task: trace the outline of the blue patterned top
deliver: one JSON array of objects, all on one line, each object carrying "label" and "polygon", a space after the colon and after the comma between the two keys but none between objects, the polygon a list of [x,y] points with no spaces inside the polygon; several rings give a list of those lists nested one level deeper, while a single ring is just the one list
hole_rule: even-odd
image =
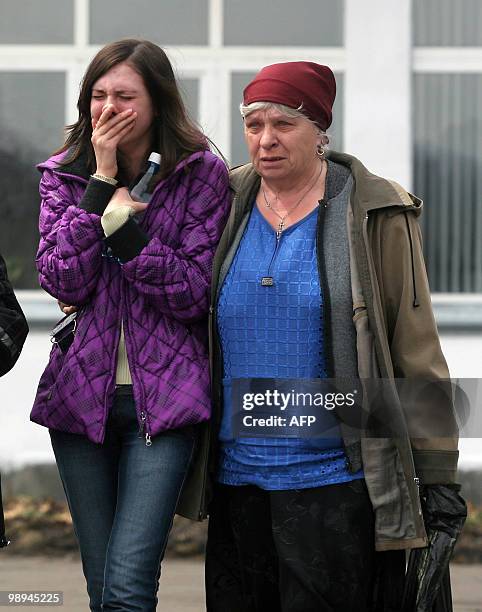
[{"label": "blue patterned top", "polygon": [[[221,455],[218,479],[221,483],[233,485],[253,484],[265,489],[276,490],[314,487],[342,482],[364,477],[362,471],[353,475],[348,472],[346,458],[340,436],[328,439],[274,438],[231,438],[231,379],[236,378],[299,378],[304,379],[326,377],[325,357],[323,347],[323,303],[317,265],[316,240],[317,209],[283,232],[277,245],[276,234],[255,204],[245,231],[220,292],[217,313],[218,327],[224,362],[224,409],[220,433]],[[267,276],[274,278],[274,286],[261,286],[261,278]],[[337,427],[334,415],[326,411],[326,420],[333,420],[332,426]]]}]

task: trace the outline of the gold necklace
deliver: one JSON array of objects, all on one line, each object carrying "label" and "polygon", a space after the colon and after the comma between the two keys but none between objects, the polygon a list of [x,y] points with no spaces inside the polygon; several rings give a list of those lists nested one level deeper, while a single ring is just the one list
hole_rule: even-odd
[{"label": "gold necklace", "polygon": [[272,264],[277,252],[281,236],[284,229],[284,221],[299,205],[306,196],[312,189],[321,176],[323,169],[323,163],[321,163],[320,171],[309,187],[291,209],[283,215],[280,214],[271,203],[268,198],[263,185],[261,187],[265,202],[267,208],[273,211],[280,220],[276,233],[276,247],[268,267],[268,275],[261,278],[261,285],[263,286],[270,287],[274,285],[274,278],[270,274]]},{"label": "gold necklace", "polygon": [[313,188],[319,179],[322,173],[323,169],[323,162],[320,165],[320,170],[314,181],[310,185],[307,190],[303,193],[300,199],[283,215],[280,214],[269,200],[266,193],[265,189],[263,185],[261,187],[266,207],[270,210],[280,219],[276,233],[276,238],[278,242],[285,228],[284,225],[285,220],[301,203],[306,196]]}]

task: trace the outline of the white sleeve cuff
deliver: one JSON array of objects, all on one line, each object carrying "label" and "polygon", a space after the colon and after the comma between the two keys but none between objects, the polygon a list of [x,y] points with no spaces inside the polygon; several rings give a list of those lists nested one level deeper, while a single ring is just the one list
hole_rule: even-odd
[{"label": "white sleeve cuff", "polygon": [[104,233],[106,237],[111,235],[127,222],[129,218],[134,212],[133,208],[126,205],[114,209],[104,214],[101,218],[101,222]]}]

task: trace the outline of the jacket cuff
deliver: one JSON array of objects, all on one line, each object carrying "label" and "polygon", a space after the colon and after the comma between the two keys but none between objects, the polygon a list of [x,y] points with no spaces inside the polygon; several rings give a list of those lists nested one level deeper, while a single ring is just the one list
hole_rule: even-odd
[{"label": "jacket cuff", "polygon": [[413,455],[416,475],[420,478],[420,484],[451,484],[456,482],[459,451],[413,450]]},{"label": "jacket cuff", "polygon": [[109,183],[91,178],[88,183],[87,187],[81,200],[78,206],[90,213],[102,215],[110,200],[116,190],[116,186],[109,184]]},{"label": "jacket cuff", "polygon": [[113,255],[119,259],[123,264],[135,258],[149,242],[148,236],[141,230],[133,218],[129,218],[125,224],[108,237],[104,239],[105,244],[111,249]]},{"label": "jacket cuff", "polygon": [[128,205],[116,208],[106,213],[105,212],[101,218],[101,224],[104,231],[105,236],[107,237],[111,235],[116,231],[123,225],[124,225],[130,216],[134,214],[134,210]]}]

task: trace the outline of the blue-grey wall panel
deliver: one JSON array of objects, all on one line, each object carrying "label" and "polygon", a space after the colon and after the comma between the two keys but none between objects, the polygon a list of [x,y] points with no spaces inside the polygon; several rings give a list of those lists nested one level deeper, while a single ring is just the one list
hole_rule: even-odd
[{"label": "blue-grey wall panel", "polygon": [[103,44],[118,39],[128,37],[137,37],[149,39],[160,45],[207,45],[208,33],[208,0],[163,0],[157,3],[150,0],[137,0],[133,2],[120,2],[116,0],[90,0],[90,42],[96,44]]},{"label": "blue-grey wall panel", "polygon": [[21,158],[39,162],[41,157],[46,155],[54,149],[60,147],[63,141],[63,128],[65,120],[65,74],[54,72],[0,72],[0,131],[2,135],[0,142],[0,150],[14,151]]},{"label": "blue-grey wall panel", "polygon": [[224,0],[224,45],[289,46],[343,46],[344,42],[343,22],[344,0],[299,0],[295,3],[291,0]]},{"label": "blue-grey wall panel", "polygon": [[193,120],[198,121],[199,119],[199,83],[198,79],[185,79],[179,79],[179,85],[184,102],[187,110]]},{"label": "blue-grey wall panel", "polygon": [[38,244],[38,219],[40,199],[38,189],[40,175],[34,166],[45,159],[64,142],[63,128],[65,120],[65,77],[64,73],[39,72],[0,72],[0,191],[2,195],[0,233],[0,250],[7,261],[11,278],[18,288],[39,288],[35,266],[35,254]]},{"label": "blue-grey wall panel", "polygon": [[417,74],[414,78],[414,175],[415,193],[425,201],[423,217],[424,245],[430,283],[433,291],[464,292],[482,292],[482,154],[480,145],[482,141],[482,76],[469,74]]},{"label": "blue-grey wall panel", "polygon": [[73,43],[73,23],[74,17],[73,0],[0,0],[0,44],[66,44]]},{"label": "blue-grey wall panel", "polygon": [[413,0],[413,33],[415,46],[482,46],[482,0]]}]

